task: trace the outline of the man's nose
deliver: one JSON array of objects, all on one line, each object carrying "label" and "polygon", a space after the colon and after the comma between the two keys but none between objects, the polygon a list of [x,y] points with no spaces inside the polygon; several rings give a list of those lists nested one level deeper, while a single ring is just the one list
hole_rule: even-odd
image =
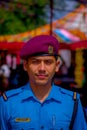
[{"label": "man's nose", "polygon": [[44,70],[45,70],[45,63],[43,62],[41,62],[39,68],[39,69]]}]

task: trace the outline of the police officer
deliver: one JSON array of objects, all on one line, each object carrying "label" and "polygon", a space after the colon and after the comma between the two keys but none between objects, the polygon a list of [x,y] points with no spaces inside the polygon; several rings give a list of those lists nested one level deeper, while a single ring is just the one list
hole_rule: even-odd
[{"label": "police officer", "polygon": [[28,41],[21,50],[20,53],[20,57],[23,58],[24,62],[23,61],[24,70],[28,72],[29,78],[29,82],[25,85],[21,87],[14,90],[10,90],[3,94],[3,97],[0,98],[0,130],[52,130],[82,130],[87,130],[86,122],[84,116],[80,100],[80,95],[75,93],[74,98],[73,100],[73,92],[64,89],[60,87],[55,85],[52,80],[55,73],[56,72],[58,71],[59,67],[58,68],[59,62],[58,57],[59,43],[55,37],[47,35],[41,35],[33,38]]}]

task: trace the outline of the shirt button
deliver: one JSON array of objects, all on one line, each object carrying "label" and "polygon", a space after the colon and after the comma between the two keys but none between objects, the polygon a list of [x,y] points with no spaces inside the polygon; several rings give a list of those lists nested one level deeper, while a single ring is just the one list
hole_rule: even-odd
[{"label": "shirt button", "polygon": [[41,129],[44,129],[44,126],[41,126]]}]

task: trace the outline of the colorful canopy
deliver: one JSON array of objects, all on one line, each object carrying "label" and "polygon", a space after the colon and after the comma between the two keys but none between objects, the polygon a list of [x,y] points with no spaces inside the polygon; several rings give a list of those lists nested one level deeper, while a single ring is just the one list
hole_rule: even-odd
[{"label": "colorful canopy", "polygon": [[[57,38],[61,43],[60,48],[77,49],[87,48],[87,7],[84,5],[82,5],[80,6],[72,12],[68,14],[61,19],[59,19],[53,22],[52,25],[53,35],[57,37]],[[48,25],[45,25],[34,30],[25,32],[23,33],[12,35],[10,35],[0,36],[0,49],[7,49],[11,51],[12,50],[18,51],[23,46],[27,40],[36,35],[45,34],[50,34],[50,24],[46,24]],[[69,44],[71,45],[68,45]]]},{"label": "colorful canopy", "polygon": [[67,31],[63,29],[55,29],[54,32],[57,36],[61,38],[64,42],[69,43],[73,42],[74,41],[79,41],[80,39],[80,38],[74,35],[68,31]]},{"label": "colorful canopy", "polygon": [[[72,36],[73,34],[73,39],[69,36],[71,35],[68,35],[68,39],[69,39],[71,43],[72,39],[74,42],[76,37],[76,41],[85,40],[87,40],[87,7],[84,5],[82,5],[76,9],[72,12],[68,14],[64,17],[62,19],[58,20],[53,23],[53,27],[54,33],[56,28],[57,32],[60,31],[61,33],[61,29],[62,29],[67,32],[71,34]],[[64,41],[67,42],[66,39],[63,39],[66,35],[66,32],[65,35],[62,31],[61,35],[62,35],[62,41],[66,40]],[[58,33],[58,37],[60,36]]]}]

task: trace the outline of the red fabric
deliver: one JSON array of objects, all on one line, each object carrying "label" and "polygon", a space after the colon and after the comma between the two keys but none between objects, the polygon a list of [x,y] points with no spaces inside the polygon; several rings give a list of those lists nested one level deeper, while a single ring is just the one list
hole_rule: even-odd
[{"label": "red fabric", "polygon": [[[12,53],[16,53],[17,52],[18,53],[22,47],[23,47],[25,43],[23,42],[0,42],[0,50],[7,50]],[[66,43],[60,43],[60,49],[68,49],[72,50],[83,49],[87,49],[87,40],[83,40],[85,41],[80,41],[68,44]]]},{"label": "red fabric", "polygon": [[7,50],[13,52],[19,51],[23,46],[25,43],[23,42],[0,42],[0,50]]},{"label": "red fabric", "polygon": [[65,43],[60,43],[60,49],[69,49],[70,50],[71,49],[69,44]]},{"label": "red fabric", "polygon": [[70,49],[72,50],[83,49],[87,49],[87,40],[83,40],[85,41],[81,41],[75,42],[71,44],[70,45]]}]

